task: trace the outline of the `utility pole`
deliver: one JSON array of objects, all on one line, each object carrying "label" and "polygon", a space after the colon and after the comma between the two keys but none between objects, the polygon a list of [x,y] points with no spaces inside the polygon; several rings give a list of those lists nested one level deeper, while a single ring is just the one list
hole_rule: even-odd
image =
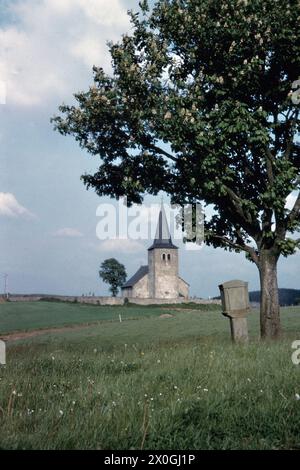
[{"label": "utility pole", "polygon": [[4,297],[7,298],[8,298],[7,287],[8,281],[7,283],[8,278],[8,274],[6,273],[4,273]]}]

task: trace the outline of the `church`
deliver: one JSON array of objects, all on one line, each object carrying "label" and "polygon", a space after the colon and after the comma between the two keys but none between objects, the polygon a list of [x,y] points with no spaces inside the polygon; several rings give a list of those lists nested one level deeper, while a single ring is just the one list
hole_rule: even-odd
[{"label": "church", "polygon": [[148,250],[148,265],[141,266],[138,270],[122,287],[122,296],[125,298],[143,298],[162,299],[189,298],[189,284],[179,276],[179,265],[178,248],[173,244],[170,233],[163,205],[160,210],[158,224],[154,241]]}]

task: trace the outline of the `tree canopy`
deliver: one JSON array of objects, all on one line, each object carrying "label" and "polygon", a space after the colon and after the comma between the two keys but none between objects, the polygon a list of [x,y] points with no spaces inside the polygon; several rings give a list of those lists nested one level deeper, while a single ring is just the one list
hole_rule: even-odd
[{"label": "tree canopy", "polygon": [[110,290],[114,298],[116,296],[120,287],[125,283],[127,275],[124,265],[120,263],[114,258],[110,258],[103,261],[100,267],[99,274],[100,278],[106,283],[110,284]]}]

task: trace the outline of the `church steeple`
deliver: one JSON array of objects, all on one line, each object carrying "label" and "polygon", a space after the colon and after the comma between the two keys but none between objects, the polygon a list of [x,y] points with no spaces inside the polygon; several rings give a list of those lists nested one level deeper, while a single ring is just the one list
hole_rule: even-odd
[{"label": "church steeple", "polygon": [[178,248],[173,244],[162,200],[158,219],[158,223],[156,233],[152,245],[148,250],[148,266],[142,266],[126,283],[122,289],[123,297],[133,298],[164,299],[168,299],[189,298],[189,289],[188,285],[179,275],[179,252]]},{"label": "church steeple", "polygon": [[156,248],[179,249],[173,244],[172,240],[167,220],[164,208],[163,202],[162,200],[161,206],[157,228],[154,241],[150,248],[147,250],[152,250]]}]

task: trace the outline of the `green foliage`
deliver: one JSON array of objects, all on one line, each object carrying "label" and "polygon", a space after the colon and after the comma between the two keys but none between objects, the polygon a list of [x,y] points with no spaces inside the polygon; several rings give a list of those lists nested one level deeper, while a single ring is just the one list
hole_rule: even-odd
[{"label": "green foliage", "polygon": [[295,253],[297,248],[299,248],[300,246],[300,239],[296,239],[286,238],[287,239],[278,242],[280,247],[281,253],[282,255],[286,257],[287,256]]},{"label": "green foliage", "polygon": [[[273,249],[278,253],[288,254],[293,252],[283,243],[288,231],[293,232],[299,228],[300,196],[292,212],[285,208],[286,197],[294,190],[299,192],[300,147],[296,140],[299,130],[299,104],[295,103],[291,96],[292,85],[300,76],[300,54],[299,27],[300,5],[297,0],[157,0],[152,9],[146,1],[140,2],[140,13],[131,12],[132,35],[124,35],[120,43],[109,45],[112,58],[113,76],[106,75],[101,68],[94,67],[94,83],[88,91],[76,94],[77,106],[60,106],[61,114],[53,119],[56,129],[65,135],[70,134],[90,153],[101,157],[100,167],[94,175],[85,175],[81,178],[87,187],[94,188],[99,195],[121,196],[126,194],[130,202],[141,202],[145,191],[156,195],[161,189],[170,194],[173,203],[179,203],[204,201],[215,206],[216,216],[206,223],[206,241],[212,245],[238,251],[243,250],[258,264],[260,251]],[[275,232],[271,233],[274,220],[276,224]],[[256,252],[252,247],[253,240],[256,245]]]},{"label": "green foliage", "polygon": [[111,258],[104,261],[101,265],[99,273],[100,278],[106,283],[110,284],[110,291],[114,297],[117,295],[119,287],[120,287],[125,283],[127,275],[126,272],[125,267],[114,258]]}]

